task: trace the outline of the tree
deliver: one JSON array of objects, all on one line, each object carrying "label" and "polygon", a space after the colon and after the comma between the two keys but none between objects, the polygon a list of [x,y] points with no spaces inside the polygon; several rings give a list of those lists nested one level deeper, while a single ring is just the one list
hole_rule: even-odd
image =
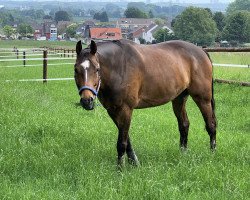
[{"label": "tree", "polygon": [[128,18],[148,18],[147,14],[139,9],[134,7],[130,7],[126,9],[124,13],[125,17]]},{"label": "tree", "polygon": [[30,9],[28,10],[22,10],[21,13],[22,16],[27,16],[32,17],[30,18],[37,20],[35,19],[40,19],[45,15],[44,11],[40,9],[41,10]]},{"label": "tree", "polygon": [[121,18],[121,13],[123,12],[121,8],[117,5],[112,3],[107,3],[105,7],[105,11],[107,12],[109,17],[116,18]]},{"label": "tree", "polygon": [[157,18],[154,20],[155,24],[160,25],[164,25],[166,21],[165,20],[160,18]]},{"label": "tree", "polygon": [[175,35],[179,38],[183,40],[189,41],[198,45],[211,45],[215,40],[217,30],[216,25],[216,24],[210,15],[210,13],[206,10],[201,8],[189,7],[188,7],[182,14],[176,17],[176,20],[174,24],[174,29]]},{"label": "tree", "polygon": [[70,21],[70,19],[69,14],[65,11],[57,11],[55,14],[55,20],[56,22],[61,21]]},{"label": "tree", "polygon": [[250,11],[250,1],[248,0],[235,0],[235,1],[229,4],[227,8],[227,14],[230,14],[231,12],[231,14],[236,11]]},{"label": "tree", "polygon": [[153,36],[156,40],[157,43],[176,39],[178,38],[172,33],[170,33],[168,29],[160,28],[162,29],[157,30],[153,35]]},{"label": "tree", "polygon": [[220,42],[222,39],[222,33],[223,29],[225,26],[225,17],[223,13],[221,12],[215,12],[213,16],[213,19],[215,22],[218,30],[216,34],[216,38],[215,40],[216,42]]},{"label": "tree", "polygon": [[2,26],[13,24],[14,20],[14,18],[12,14],[8,11],[4,11],[6,10],[0,12],[0,22]]},{"label": "tree", "polygon": [[17,31],[22,37],[23,35],[23,37],[28,35],[29,34],[33,34],[33,32],[34,32],[32,27],[30,25],[23,23],[21,24],[17,27]]},{"label": "tree", "polygon": [[217,26],[217,29],[220,31],[222,31],[225,25],[225,17],[223,13],[221,12],[215,12],[213,16],[213,20],[214,20]]},{"label": "tree", "polygon": [[149,18],[154,18],[154,15],[152,10],[150,10],[148,14]]},{"label": "tree", "polygon": [[235,12],[231,15],[229,15],[226,21],[226,24],[223,31],[223,37],[228,40],[231,41],[237,41],[241,43],[246,42],[250,42],[250,12],[244,11],[237,11],[239,12]]},{"label": "tree", "polygon": [[105,11],[103,12],[98,12],[94,14],[93,19],[100,20],[100,22],[108,22],[109,21],[107,13]]},{"label": "tree", "polygon": [[7,38],[8,38],[14,33],[14,29],[10,26],[9,25],[5,25],[3,28],[3,31]]},{"label": "tree", "polygon": [[145,39],[140,37],[139,40],[141,45],[142,44],[146,44],[146,40]]},{"label": "tree", "polygon": [[66,32],[67,37],[70,38],[74,38],[76,36],[76,32],[77,26],[76,24],[71,24],[71,25],[67,27]]},{"label": "tree", "polygon": [[43,19],[48,20],[52,20],[53,19],[52,16],[48,15],[45,15],[43,18]]},{"label": "tree", "polygon": [[212,18],[213,14],[210,8],[205,8],[205,9],[209,14]]}]

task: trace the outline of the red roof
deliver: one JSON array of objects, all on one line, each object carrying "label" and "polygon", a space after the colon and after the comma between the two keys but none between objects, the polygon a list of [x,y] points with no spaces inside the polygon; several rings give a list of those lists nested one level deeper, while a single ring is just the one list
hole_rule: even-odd
[{"label": "red roof", "polygon": [[91,39],[104,39],[117,40],[122,39],[122,35],[121,30],[120,28],[90,28],[90,35]]}]

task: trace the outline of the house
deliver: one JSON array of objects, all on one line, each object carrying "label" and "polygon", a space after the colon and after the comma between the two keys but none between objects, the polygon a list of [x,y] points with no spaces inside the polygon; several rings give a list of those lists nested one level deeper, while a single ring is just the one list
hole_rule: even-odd
[{"label": "house", "polygon": [[169,31],[169,33],[173,33],[173,32],[169,27],[165,25],[161,26],[153,23],[148,26],[144,26],[136,29],[132,31],[128,34],[128,39],[132,40],[137,43],[140,43],[140,38],[145,40],[146,43],[151,43],[156,39],[153,36],[154,33],[161,28],[170,30]]},{"label": "house", "polygon": [[50,20],[48,20],[44,21],[40,26],[33,26],[33,27],[35,30],[34,34],[34,38],[35,40],[39,40],[40,38],[45,37],[47,41],[48,40],[54,41],[57,40],[57,28],[54,22]]},{"label": "house", "polygon": [[83,38],[87,38],[91,37],[89,36],[90,30],[89,32],[90,28],[95,27],[95,25],[98,21],[99,23],[99,20],[86,20],[84,23],[79,26],[78,27],[76,31],[76,34],[84,36],[83,37]]},{"label": "house", "polygon": [[51,24],[49,31],[50,33],[49,40],[53,41],[57,40],[57,27],[53,24]]},{"label": "house", "polygon": [[132,18],[119,18],[116,23],[116,27],[117,27],[121,28],[122,34],[124,38],[128,38],[128,33],[129,35],[132,31],[136,31],[135,30],[146,26],[147,27],[151,24],[155,24],[154,19],[150,19]]},{"label": "house", "polygon": [[40,28],[36,28],[34,32],[34,39],[36,40],[40,40],[38,39],[42,37],[42,28],[38,29]]},{"label": "house", "polygon": [[55,24],[51,21],[46,21],[44,22],[40,25],[34,25],[33,27],[35,31],[34,32],[34,39],[36,40],[40,40],[42,38],[46,38],[46,40],[54,41],[57,40],[58,35],[57,32],[57,28]]},{"label": "house", "polygon": [[69,21],[58,21],[57,26],[57,30],[58,34],[62,34],[65,33],[66,30],[68,26],[69,26],[73,23]]},{"label": "house", "polygon": [[145,28],[143,34],[142,33],[142,38],[148,43],[152,43],[155,39],[153,36],[154,33],[157,28],[158,27],[160,27],[156,24],[150,24],[149,26]]},{"label": "house", "polygon": [[144,26],[136,29],[132,31],[128,34],[128,39],[132,40],[137,43],[140,43],[140,38],[144,40],[147,43],[152,43],[155,38],[153,36],[154,30],[157,29],[158,25],[157,25],[153,23],[148,26]]},{"label": "house", "polygon": [[151,24],[155,23],[154,20],[155,19],[151,19],[135,18],[121,18],[117,20],[117,26],[118,26],[122,29],[131,29],[138,28],[144,26],[149,26]]},{"label": "house", "polygon": [[138,28],[128,33],[127,38],[128,39],[134,41],[136,43],[140,44],[140,37],[141,39],[145,30],[145,27],[141,27],[139,28]]},{"label": "house", "polygon": [[90,28],[89,35],[91,39],[100,40],[117,40],[122,39],[122,35],[121,30],[120,28]]}]

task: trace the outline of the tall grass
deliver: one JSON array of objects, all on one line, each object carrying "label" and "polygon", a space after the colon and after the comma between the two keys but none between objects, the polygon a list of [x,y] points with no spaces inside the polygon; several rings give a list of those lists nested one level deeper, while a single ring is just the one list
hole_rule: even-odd
[{"label": "tall grass", "polygon": [[[79,99],[74,81],[49,82],[45,84],[34,82],[5,82],[6,79],[16,80],[26,78],[38,78],[41,73],[41,68],[32,67],[20,68],[0,68],[0,179],[0,199],[126,199],[249,199],[250,156],[250,140],[249,136],[250,124],[250,94],[249,87],[242,87],[235,85],[229,85],[215,84],[216,113],[218,122],[217,139],[218,149],[213,154],[209,149],[209,138],[205,130],[202,117],[197,107],[190,97],[187,103],[187,110],[191,124],[189,136],[189,150],[184,153],[179,151],[179,135],[176,121],[170,104],[154,108],[138,110],[134,110],[130,133],[133,145],[142,166],[136,168],[132,167],[127,164],[123,172],[117,172],[116,167],[116,147],[117,131],[115,126],[102,106],[97,106],[94,111],[86,111],[78,106]],[[73,77],[72,66],[49,67],[49,77]],[[227,67],[223,73],[227,74]],[[218,77],[217,70],[214,77]],[[243,69],[242,76],[246,73]]]}]

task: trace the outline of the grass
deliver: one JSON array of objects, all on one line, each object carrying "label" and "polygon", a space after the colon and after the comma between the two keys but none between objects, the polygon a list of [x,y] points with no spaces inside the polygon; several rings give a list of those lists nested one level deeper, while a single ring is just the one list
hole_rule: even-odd
[{"label": "grass", "polygon": [[[219,53],[209,53],[213,62],[213,63],[226,64],[230,64],[249,65],[250,67],[250,53],[248,52],[243,52],[239,53],[235,52],[221,52]],[[240,81],[246,81],[250,82],[250,75],[249,68],[245,68],[225,67],[214,67],[214,70],[215,78]]]},{"label": "grass", "polygon": [[75,49],[75,42],[67,41],[43,41],[25,40],[0,40],[0,47],[3,48],[11,48],[15,47],[20,48],[34,48],[45,47],[56,48],[60,48]]},{"label": "grass", "polygon": [[[92,112],[85,111],[76,104],[79,99],[74,81],[49,82],[45,84],[34,82],[5,82],[6,79],[15,80],[29,78],[39,78],[42,72],[40,67],[1,68],[2,63],[0,61],[0,80],[1,84],[0,95],[0,199],[126,199],[249,199],[250,156],[250,140],[249,136],[250,124],[250,94],[249,87],[242,87],[235,85],[215,84],[215,94],[218,124],[218,150],[214,153],[209,151],[209,138],[205,130],[201,115],[196,106],[190,98],[187,104],[187,110],[191,124],[189,138],[189,150],[183,154],[178,148],[179,137],[177,123],[170,104],[159,107],[134,111],[130,134],[134,148],[141,163],[141,167],[133,168],[127,164],[123,172],[117,172],[116,167],[116,147],[117,132],[116,128],[103,107],[99,106]],[[72,67],[68,66],[49,67],[49,77],[73,77]],[[250,80],[244,68],[240,70],[238,79]],[[229,68],[225,68],[223,75],[230,76]],[[215,78],[221,78],[218,73],[215,69]]]}]

